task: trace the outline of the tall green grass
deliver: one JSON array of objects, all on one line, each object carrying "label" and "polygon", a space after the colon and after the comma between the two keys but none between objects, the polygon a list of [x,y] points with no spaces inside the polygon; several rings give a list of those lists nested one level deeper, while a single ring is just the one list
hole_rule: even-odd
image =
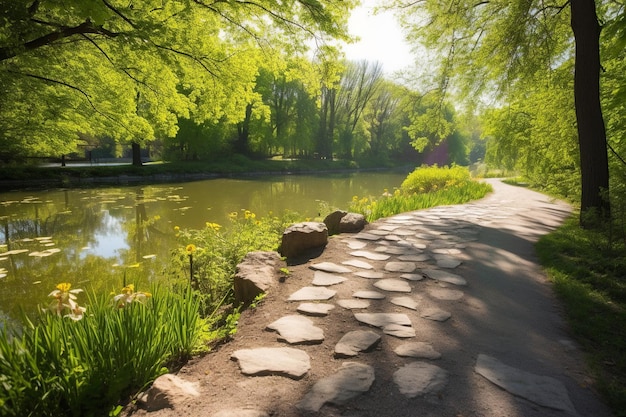
[{"label": "tall green grass", "polygon": [[182,294],[177,294],[162,287],[154,286],[152,294],[145,303],[134,302],[120,309],[109,295],[90,294],[87,301],[87,312],[81,320],[76,321],[44,311],[34,319],[25,318],[25,325],[19,332],[11,334],[5,329],[0,333],[0,413],[4,416],[93,416],[106,415],[121,399],[128,398],[167,371],[166,366],[190,357],[201,345],[204,323],[198,314],[200,299],[189,290]]},{"label": "tall green grass", "polygon": [[460,204],[481,198],[491,191],[492,187],[488,184],[475,181],[471,178],[469,170],[464,167],[435,167],[418,168],[407,176],[400,188],[395,190],[392,195],[387,190],[379,197],[353,197],[349,210],[364,214],[369,222],[400,213],[443,205]]}]

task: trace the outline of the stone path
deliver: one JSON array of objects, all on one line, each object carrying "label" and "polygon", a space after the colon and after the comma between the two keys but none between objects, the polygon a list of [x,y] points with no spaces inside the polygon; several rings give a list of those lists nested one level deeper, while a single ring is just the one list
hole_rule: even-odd
[{"label": "stone path", "polygon": [[[231,405],[226,401],[218,412],[201,415],[228,415],[419,416],[515,416],[610,415],[587,386],[580,352],[574,350],[545,279],[534,262],[532,246],[537,237],[555,227],[568,213],[568,208],[527,190],[514,189],[495,182],[496,194],[476,203],[406,213],[374,222],[361,233],[340,235],[334,239],[334,261],[311,260],[303,269],[296,288],[284,297],[284,314],[263,324],[265,332],[275,332],[276,341],[233,351],[230,356],[241,373],[259,378],[249,381],[257,388],[264,377],[280,391],[299,383],[298,400],[290,404],[271,405],[250,403]],[[316,364],[334,367],[330,372],[317,371]],[[241,381],[240,388],[251,386]]]}]

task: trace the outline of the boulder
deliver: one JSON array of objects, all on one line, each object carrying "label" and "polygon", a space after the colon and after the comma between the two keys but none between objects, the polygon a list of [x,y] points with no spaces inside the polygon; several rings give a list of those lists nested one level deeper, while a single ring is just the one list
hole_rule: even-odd
[{"label": "boulder", "polygon": [[269,288],[280,280],[281,274],[280,269],[286,267],[286,263],[277,252],[270,251],[266,252],[262,251],[257,251],[248,253],[237,267],[234,279],[234,288],[235,302],[238,306],[242,304],[246,306],[253,302],[256,297],[267,292]]},{"label": "boulder", "polygon": [[311,249],[324,247],[328,241],[328,228],[324,223],[318,222],[301,222],[288,227],[284,232],[282,237],[281,254],[288,258],[292,258],[300,256],[304,254]]},{"label": "boulder", "polygon": [[340,222],[344,216],[348,214],[346,211],[336,210],[325,217],[323,222],[327,226],[329,235],[334,235],[340,233]]},{"label": "boulder", "polygon": [[348,213],[340,219],[339,226],[339,233],[355,233],[359,232],[364,229],[368,222],[366,220],[364,215],[357,213]]},{"label": "boulder", "polygon": [[167,408],[174,409],[176,405],[200,395],[197,388],[197,384],[186,381],[179,377],[173,374],[166,374],[157,378],[152,385],[140,399],[140,401],[145,409],[149,411],[155,411]]}]

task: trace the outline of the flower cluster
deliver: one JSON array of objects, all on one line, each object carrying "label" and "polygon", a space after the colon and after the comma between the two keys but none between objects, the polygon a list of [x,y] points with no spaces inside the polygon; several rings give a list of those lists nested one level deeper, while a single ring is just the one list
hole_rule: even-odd
[{"label": "flower cluster", "polygon": [[145,303],[149,297],[151,297],[150,293],[146,292],[134,291],[134,284],[129,284],[123,288],[121,294],[119,294],[114,297],[114,301],[115,305],[119,308],[123,308],[135,302]]},{"label": "flower cluster", "polygon": [[[50,305],[48,309],[59,316],[68,317],[73,320],[77,321],[83,318],[86,308],[81,306],[77,303],[77,294],[83,291],[82,289],[71,289],[71,283],[61,283],[56,286],[56,289],[48,295],[55,300]],[[62,314],[66,312],[68,314]]]}]

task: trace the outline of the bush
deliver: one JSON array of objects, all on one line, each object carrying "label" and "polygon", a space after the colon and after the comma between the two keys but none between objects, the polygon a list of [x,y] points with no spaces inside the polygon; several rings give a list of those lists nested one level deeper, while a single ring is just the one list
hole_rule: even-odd
[{"label": "bush", "polygon": [[60,284],[56,291],[55,314],[43,312],[33,320],[24,317],[25,327],[18,333],[11,334],[4,328],[0,334],[0,414],[4,416],[93,416],[104,415],[123,399],[139,391],[167,370],[166,365],[189,357],[201,345],[204,322],[198,317],[199,299],[190,291],[180,294],[155,286],[152,293],[135,292],[133,286],[128,286],[112,301],[111,296],[90,294],[86,311],[67,295],[69,284]]},{"label": "bush", "polygon": [[201,295],[202,303],[201,313],[211,317],[217,309],[231,302],[233,281],[237,266],[248,252],[278,250],[284,229],[299,217],[296,213],[286,212],[282,218],[273,216],[259,218],[247,209],[235,212],[229,214],[230,223],[225,227],[215,223],[206,223],[205,229],[195,230],[182,230],[177,227],[175,229],[182,246],[173,253],[172,261],[168,267],[167,276],[184,288],[190,281]]},{"label": "bush", "polygon": [[440,205],[460,204],[483,197],[492,190],[490,185],[472,180],[467,168],[459,167],[447,168],[428,167],[426,168],[419,168],[407,176],[400,188],[395,190],[392,195],[385,189],[381,197],[353,197],[349,210],[364,214],[369,222],[379,218],[388,217],[399,213],[428,208]]}]

